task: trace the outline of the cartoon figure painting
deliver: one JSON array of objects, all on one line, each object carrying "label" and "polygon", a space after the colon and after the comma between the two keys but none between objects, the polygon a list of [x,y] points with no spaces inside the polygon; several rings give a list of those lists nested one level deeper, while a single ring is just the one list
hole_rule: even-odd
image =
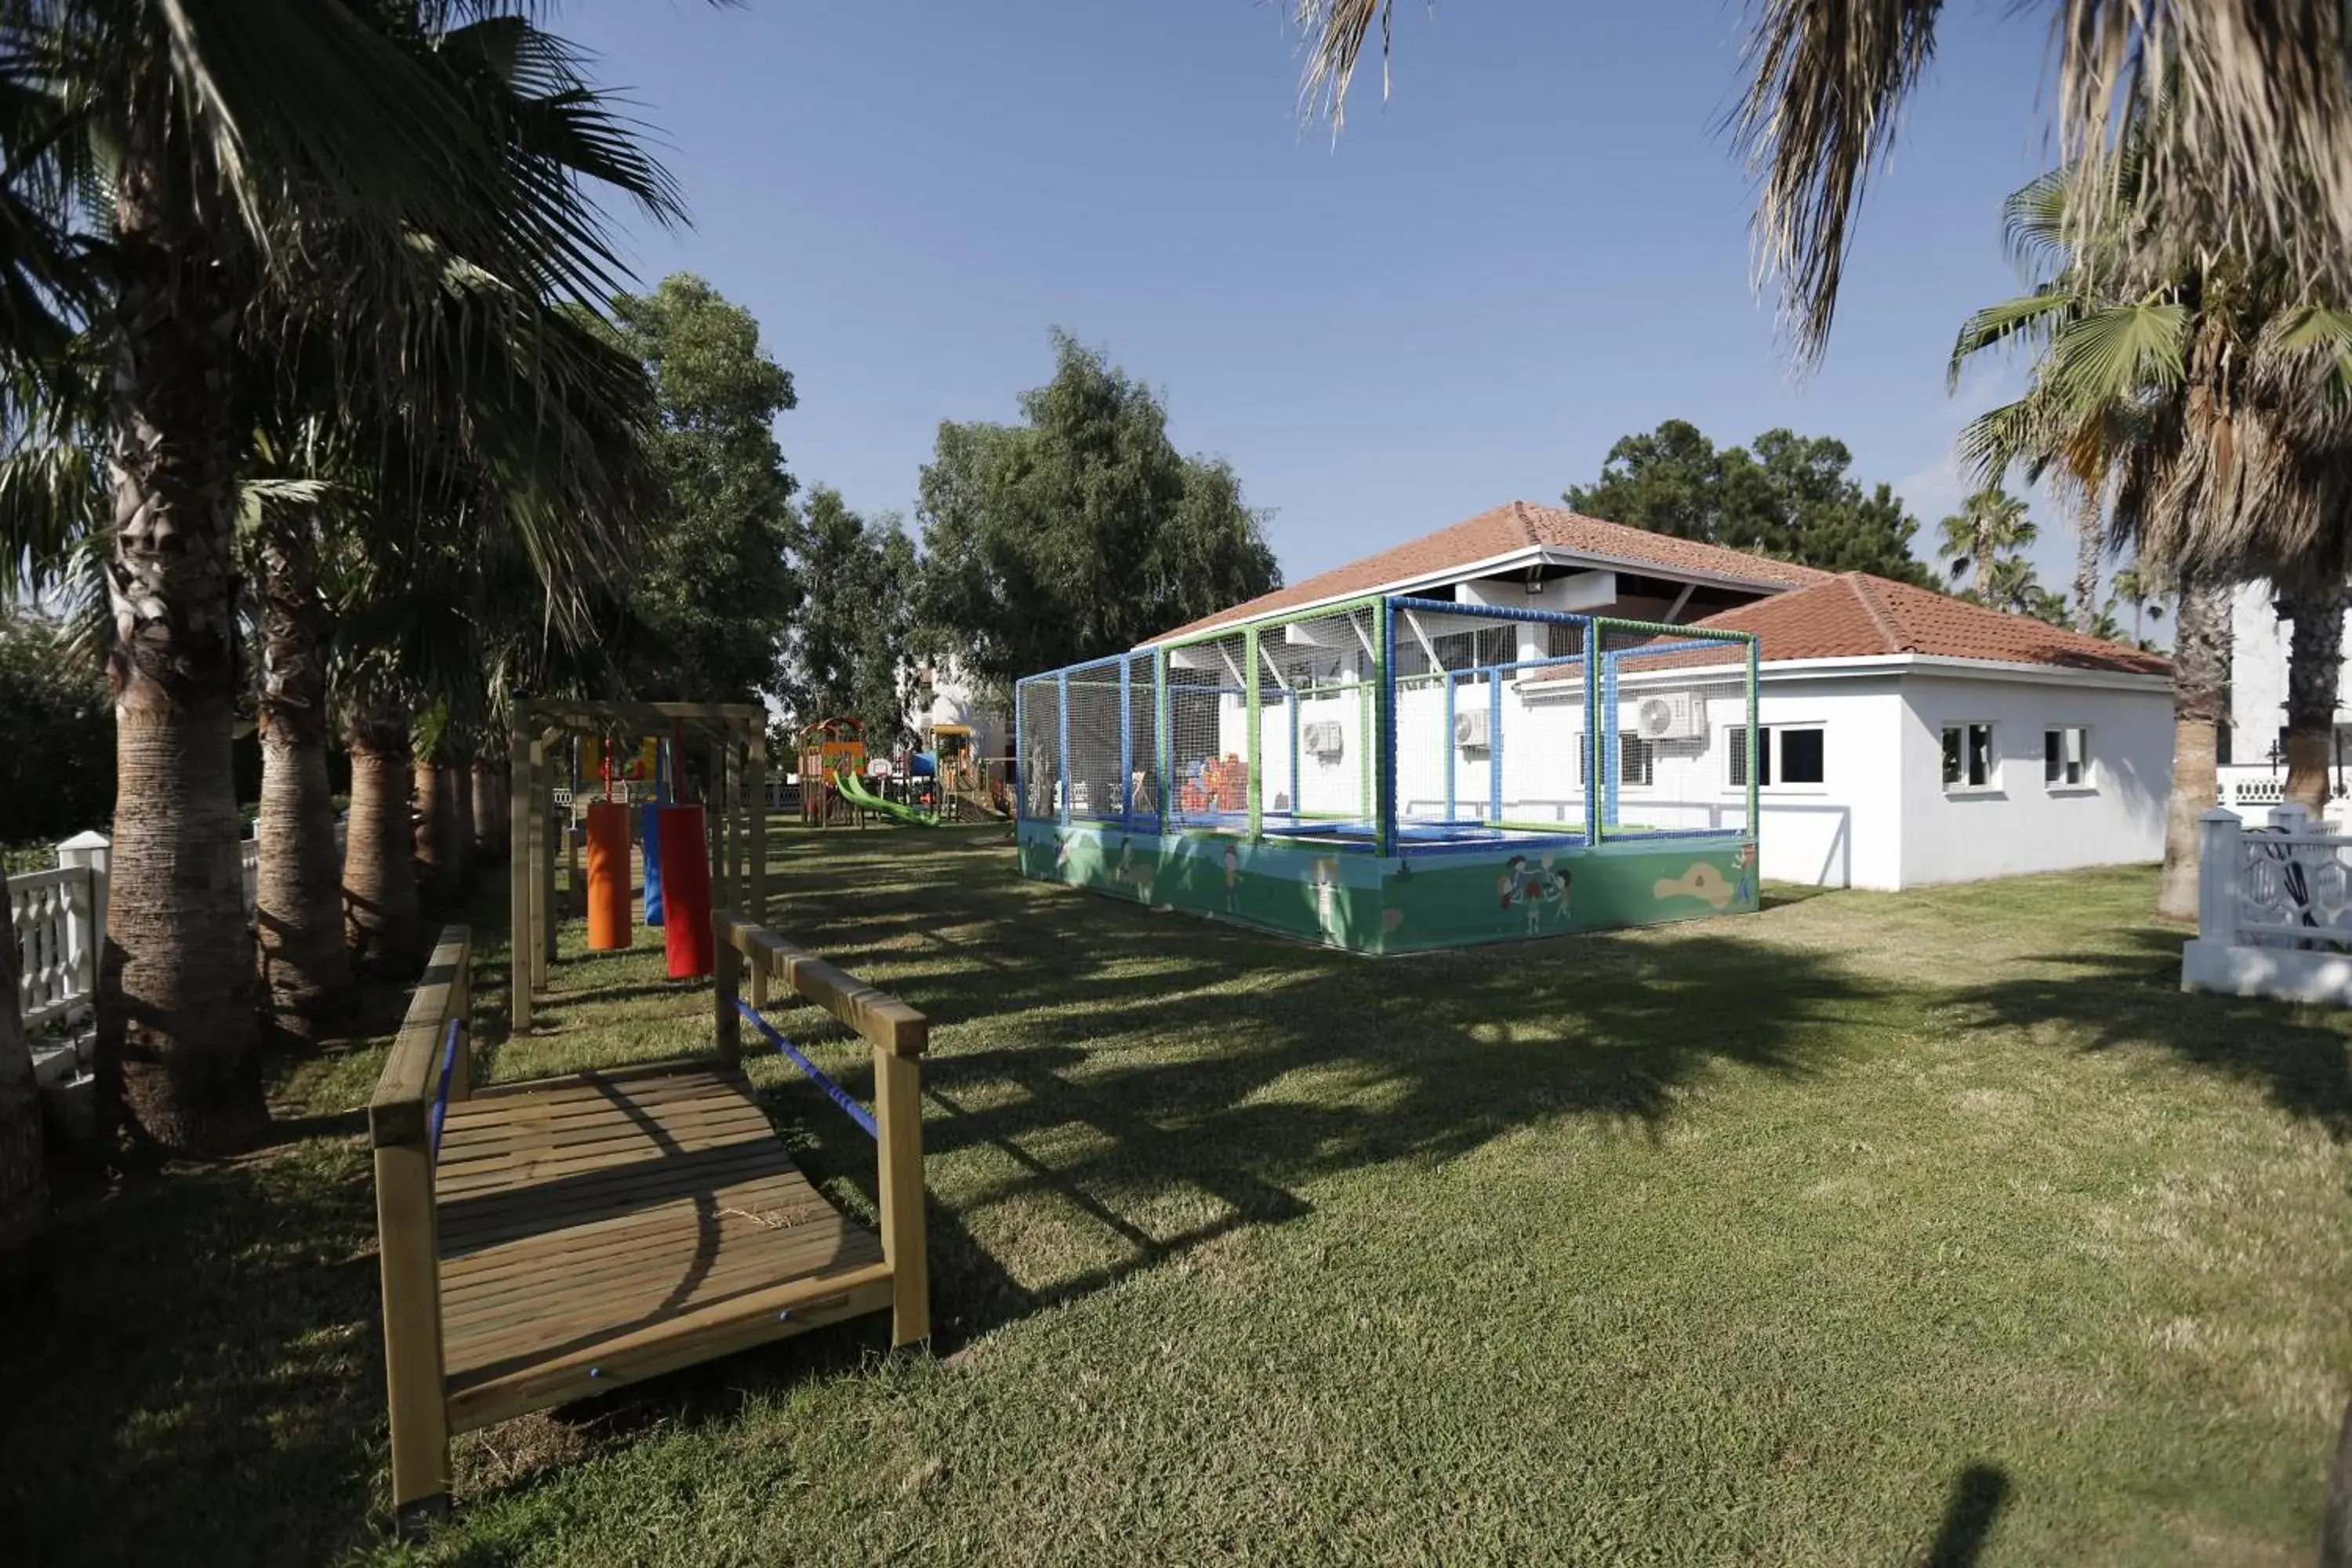
[{"label": "cartoon figure painting", "polygon": [[1228,913],[1238,912],[1239,886],[1238,852],[1234,846],[1229,845],[1223,849],[1223,859],[1225,891],[1224,907]]},{"label": "cartoon figure painting", "polygon": [[1741,844],[1736,858],[1737,873],[1732,900],[1743,907],[1757,903],[1757,846],[1751,842]]},{"label": "cartoon figure painting", "polygon": [[1318,929],[1326,939],[1337,942],[1342,938],[1339,911],[1340,866],[1334,857],[1319,857],[1313,861],[1309,868],[1308,878]]},{"label": "cartoon figure painting", "polygon": [[1570,875],[1564,868],[1554,869],[1554,857],[1547,852],[1532,868],[1524,855],[1513,855],[1497,882],[1498,901],[1505,911],[1523,908],[1526,935],[1538,935],[1549,913],[1556,927],[1566,927],[1570,913],[1569,893]]},{"label": "cartoon figure painting", "polygon": [[1677,898],[1693,898],[1719,911],[1728,907],[1736,895],[1733,885],[1713,863],[1694,862],[1679,878],[1657,879],[1653,886],[1654,898],[1662,902]]},{"label": "cartoon figure painting", "polygon": [[1150,858],[1137,861],[1132,838],[1122,837],[1119,858],[1113,879],[1121,885],[1134,887],[1139,903],[1150,904],[1156,867]]}]

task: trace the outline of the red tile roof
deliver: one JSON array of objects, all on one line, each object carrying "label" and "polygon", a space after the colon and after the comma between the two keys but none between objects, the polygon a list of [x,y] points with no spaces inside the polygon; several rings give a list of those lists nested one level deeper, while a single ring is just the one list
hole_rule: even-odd
[{"label": "red tile roof", "polygon": [[[1881,657],[1903,654],[2160,676],[2171,673],[2169,659],[2124,645],[2077,634],[2031,617],[1986,608],[1941,594],[1861,573],[1849,573],[1709,616],[1695,626],[1752,633],[1759,640],[1759,658],[1765,661]],[[1662,654],[1654,668],[1728,662],[1729,656],[1703,650]],[[1564,667],[1555,679],[1582,679],[1580,672]]]},{"label": "red tile roof", "polygon": [[1829,581],[1830,574],[1810,567],[1597,520],[1563,510],[1515,500],[1447,528],[1245,602],[1161,635],[1167,638],[1316,602],[1352,596],[1413,582],[1533,547],[1547,546],[1664,574],[1696,573],[1777,588],[1801,587]]}]

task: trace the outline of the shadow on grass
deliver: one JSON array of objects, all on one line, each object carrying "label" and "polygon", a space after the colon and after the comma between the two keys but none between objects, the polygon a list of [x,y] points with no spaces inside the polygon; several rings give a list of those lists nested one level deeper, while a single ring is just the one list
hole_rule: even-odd
[{"label": "shadow on grass", "polygon": [[2279,1110],[2318,1124],[2339,1142],[2352,1135],[2352,1053],[2344,1029],[2315,1021],[2325,1015],[2284,1003],[2180,992],[2180,933],[2151,926],[2122,932],[2118,951],[2042,955],[2021,962],[2029,973],[1957,992],[1957,999],[1986,1024],[2030,1026],[2055,1022],[2085,1033],[2094,1049],[2157,1046],[2185,1063],[2235,1081],[2255,1084]]},{"label": "shadow on grass", "polygon": [[349,1143],[318,1142],[298,1151],[125,1182],[110,1193],[60,1210],[44,1293],[0,1312],[0,1507],[12,1563],[50,1563],[145,1562],[312,1563],[331,1560],[365,1532],[384,1458],[382,1361],[376,1344],[373,1207],[363,1152]]},{"label": "shadow on grass", "polygon": [[1968,1467],[1955,1479],[1938,1533],[1922,1563],[1922,1568],[1974,1568],[2011,1489],[2006,1472],[2000,1467],[1980,1463]]}]

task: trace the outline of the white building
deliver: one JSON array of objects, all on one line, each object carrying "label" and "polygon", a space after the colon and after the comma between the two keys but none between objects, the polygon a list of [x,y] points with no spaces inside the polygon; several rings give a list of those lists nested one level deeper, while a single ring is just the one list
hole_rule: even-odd
[{"label": "white building", "polygon": [[[2169,664],[2160,657],[1859,573],[1837,575],[1517,501],[1424,538],[1287,587],[1170,634],[1186,637],[1272,614],[1300,615],[1375,592],[1486,606],[1553,603],[1591,615],[1751,632],[1759,640],[1759,858],[1767,879],[1883,889],[2160,858],[2173,745]],[[1399,822],[1469,818],[1511,824],[1582,821],[1586,686],[1580,673],[1552,668],[1469,688],[1455,680],[1397,693],[1399,734],[1444,733],[1462,705],[1490,706],[1505,742],[1398,749]],[[1745,683],[1722,657],[1685,654],[1622,676],[1611,730],[1617,812],[1646,826],[1744,826],[1748,801]],[[1260,745],[1267,810],[1360,812],[1370,787],[1360,744],[1364,710],[1358,700],[1301,690],[1297,711],[1267,710]],[[1633,709],[1656,696],[1689,710],[1675,738],[1646,742],[1633,732]],[[1228,755],[1247,750],[1239,702],[1227,705],[1216,747]],[[1466,636],[1470,617],[1430,613],[1434,636]]]},{"label": "white building", "polygon": [[[2273,770],[2283,775],[2286,688],[2291,627],[2279,613],[2271,584],[2259,581],[2241,584],[2233,594],[2230,705],[2224,761],[2240,768]],[[2336,727],[2336,786],[2340,793],[2347,784],[2347,765],[2352,765],[2352,704],[2346,700],[2347,683],[2339,672]]]}]

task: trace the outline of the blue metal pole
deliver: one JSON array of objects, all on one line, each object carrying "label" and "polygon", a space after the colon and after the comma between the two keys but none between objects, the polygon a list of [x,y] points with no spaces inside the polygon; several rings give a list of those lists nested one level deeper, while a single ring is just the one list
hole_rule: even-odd
[{"label": "blue metal pole", "polygon": [[1456,811],[1456,773],[1455,752],[1453,740],[1455,716],[1455,677],[1449,671],[1441,676],[1444,687],[1442,742],[1444,763],[1444,819],[1449,824],[1454,821]]},{"label": "blue metal pole", "polygon": [[1290,763],[1289,810],[1294,823],[1297,821],[1303,806],[1300,742],[1300,709],[1298,694],[1296,688],[1286,690],[1285,697],[1287,714]]},{"label": "blue metal pole", "polygon": [[1174,787],[1171,773],[1172,750],[1166,651],[1164,647],[1154,649],[1155,710],[1155,762],[1157,775],[1154,793],[1156,812],[1155,833],[1166,833],[1171,798]]},{"label": "blue metal pole", "polygon": [[1489,779],[1487,820],[1490,826],[1501,820],[1503,814],[1504,732],[1501,676],[1498,668],[1489,671],[1489,733],[1488,752]]},{"label": "blue metal pole", "polygon": [[1618,706],[1616,654],[1604,652],[1601,674],[1601,721],[1606,725],[1601,751],[1604,807],[1601,821],[1603,832],[1619,822],[1619,791],[1621,768],[1620,743],[1616,728]]},{"label": "blue metal pole", "polygon": [[866,1108],[826,1075],[747,1002],[738,997],[735,1004],[739,1013],[808,1077],[871,1138],[878,1140],[878,1131],[875,1120]]},{"label": "blue metal pole", "polygon": [[1071,822],[1074,791],[1069,775],[1069,707],[1068,675],[1066,669],[1057,675],[1058,752],[1056,769],[1060,804],[1057,816],[1060,824],[1066,826]]}]

